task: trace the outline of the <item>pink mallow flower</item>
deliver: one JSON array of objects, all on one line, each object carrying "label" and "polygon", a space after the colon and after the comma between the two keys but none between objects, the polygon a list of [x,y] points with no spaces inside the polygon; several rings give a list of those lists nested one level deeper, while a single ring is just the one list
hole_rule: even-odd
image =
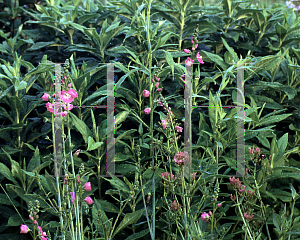
[{"label": "pink mallow flower", "polygon": [[162,120],[162,123],[163,129],[166,129],[167,124],[166,120]]},{"label": "pink mallow flower", "polygon": [[220,208],[222,205],[222,203],[220,203],[216,205],[218,206],[216,207]]},{"label": "pink mallow flower", "polygon": [[187,163],[188,163],[189,159],[188,152],[184,151],[186,152],[180,152],[176,154],[175,153],[174,161],[179,165],[177,166],[181,166]]},{"label": "pink mallow flower", "polygon": [[51,103],[49,102],[46,104],[47,110],[48,111],[53,113],[54,111],[54,105]]},{"label": "pink mallow flower", "polygon": [[145,97],[149,97],[150,96],[150,92],[148,90],[144,90],[143,93],[144,98]]},{"label": "pink mallow flower", "polygon": [[39,232],[41,235],[41,239],[44,239],[42,240],[46,239],[45,236],[47,236],[46,232],[43,232],[42,228],[39,226],[38,225]]},{"label": "pink mallow flower", "polygon": [[194,60],[192,60],[188,57],[186,61],[185,60],[185,64],[188,66],[191,66],[193,64]]},{"label": "pink mallow flower", "polygon": [[157,90],[158,92],[162,91],[162,88],[158,88]]},{"label": "pink mallow flower", "polygon": [[147,108],[144,110],[145,114],[150,114],[151,110],[151,108]]},{"label": "pink mallow flower", "polygon": [[92,190],[91,187],[91,182],[87,182],[84,187],[85,190],[87,191],[91,191]]},{"label": "pink mallow flower", "polygon": [[158,89],[159,83],[158,81],[155,85],[156,89],[157,87]]},{"label": "pink mallow flower", "polygon": [[30,230],[27,225],[21,224],[20,229],[21,229],[20,233],[26,233]]},{"label": "pink mallow flower", "polygon": [[75,199],[74,192],[70,192],[71,198],[72,196],[72,201],[73,205],[75,205],[74,202]]},{"label": "pink mallow flower", "polygon": [[200,62],[198,63],[204,64],[204,63],[202,59],[202,55],[201,57],[198,51],[196,57],[198,58],[196,59]]},{"label": "pink mallow flower", "polygon": [[[62,92],[61,90],[61,100],[65,103],[70,103],[74,101],[74,98],[70,91],[66,92],[68,91],[63,90]],[[69,90],[71,90],[70,88]]]},{"label": "pink mallow flower", "polygon": [[93,204],[93,201],[91,197],[89,196],[88,195],[85,199],[85,202],[89,205]]},{"label": "pink mallow flower", "polygon": [[188,49],[184,49],[185,54],[186,53],[189,53],[191,51]]},{"label": "pink mallow flower", "polygon": [[205,211],[203,214],[202,212],[201,218],[204,222],[208,222],[210,217],[209,214],[208,215]]},{"label": "pink mallow flower", "polygon": [[49,101],[49,99],[50,95],[46,93],[44,93],[44,96],[43,94],[42,98],[44,101]]},{"label": "pink mallow flower", "polygon": [[179,126],[175,126],[176,131],[178,132],[182,132],[183,128]]}]

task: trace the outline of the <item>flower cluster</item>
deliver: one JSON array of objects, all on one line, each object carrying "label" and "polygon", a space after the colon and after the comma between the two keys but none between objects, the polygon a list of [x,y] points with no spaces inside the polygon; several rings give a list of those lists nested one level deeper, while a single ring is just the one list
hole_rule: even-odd
[{"label": "flower cluster", "polygon": [[299,1],[286,1],[286,6],[287,4],[288,8],[296,8],[297,12],[298,11],[300,10],[300,6],[297,5],[300,3]]},{"label": "flower cluster", "polygon": [[245,220],[251,221],[252,220],[254,216],[253,213],[249,214],[251,213],[246,213],[246,211],[243,215]]},{"label": "flower cluster", "polygon": [[[39,215],[37,214],[39,211],[40,205],[38,200],[36,200],[34,206],[33,204],[30,200],[28,204],[29,217],[33,224],[35,225],[39,224],[37,222],[37,220],[39,217]],[[41,227],[42,226],[38,226],[39,231],[38,233],[39,239],[43,240],[47,240],[46,236],[47,236],[46,232],[43,232],[43,231]],[[31,231],[27,225],[21,224],[20,229],[20,233],[26,233],[29,231]]]},{"label": "flower cluster", "polygon": [[155,76],[153,76],[152,81],[154,84],[155,82],[155,87],[156,87],[158,92],[162,91],[162,88],[159,88],[159,84],[160,78],[159,78]]},{"label": "flower cluster", "polygon": [[[62,115],[60,116],[65,117],[67,115],[67,111],[72,109],[73,105],[71,104],[78,95],[76,91],[75,90],[71,88],[73,83],[69,83],[67,86],[65,85],[65,88],[69,90],[63,90],[60,92],[58,94],[60,98],[61,102],[55,102],[53,98],[52,101],[51,101],[51,97],[48,93],[44,93],[43,97],[41,98],[45,101],[50,101],[46,104],[47,110],[48,111],[55,114],[55,116]],[[69,64],[68,58],[65,64],[66,66],[64,75],[64,79],[61,80],[62,84],[65,84],[67,83],[64,80],[68,81],[69,76],[67,68],[68,68]],[[65,111],[58,113],[60,106],[62,106]],[[52,94],[52,98],[56,97],[56,94]]]},{"label": "flower cluster", "polygon": [[[84,185],[84,189],[85,191],[89,191],[93,190],[91,188],[91,184],[92,183],[88,182]],[[85,202],[89,205],[93,204],[93,199],[89,196],[88,195],[85,199]],[[70,193],[72,200],[73,205],[75,205],[74,201],[75,199],[75,197],[74,192],[70,192]]]},{"label": "flower cluster", "polygon": [[[198,41],[196,37],[192,37],[191,42],[193,44],[192,48],[193,52],[197,49],[198,45]],[[191,66],[193,64],[194,60],[193,60],[188,57],[186,61],[185,60],[185,64],[188,66]],[[203,60],[202,59],[202,55],[201,57],[199,52],[197,52],[196,57],[199,63],[204,64]],[[186,53],[190,53],[190,50],[188,49],[184,49],[185,54]]]},{"label": "flower cluster", "polygon": [[183,152],[180,151],[179,153],[175,154],[174,160],[177,164],[179,166],[183,166],[185,164],[189,163],[189,157],[188,152],[185,151]]},{"label": "flower cluster", "polygon": [[180,209],[181,207],[181,205],[177,202],[174,200],[171,204],[171,211],[175,212],[176,211]]}]

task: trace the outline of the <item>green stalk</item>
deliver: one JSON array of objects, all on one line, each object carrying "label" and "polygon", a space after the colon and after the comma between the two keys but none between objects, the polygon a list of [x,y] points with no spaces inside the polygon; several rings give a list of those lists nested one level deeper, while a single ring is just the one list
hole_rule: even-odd
[{"label": "green stalk", "polygon": [[[153,94],[153,90],[152,92],[153,85],[151,79],[152,59],[152,52],[150,38],[150,12],[151,4],[152,0],[149,0],[147,10],[147,36],[149,55],[149,72],[150,92],[150,106],[151,110],[150,115],[150,129],[151,141],[150,152],[150,156],[152,159],[152,168],[154,171],[154,156],[153,151],[154,153],[153,142],[153,98],[152,100]],[[152,207],[152,236],[152,240],[155,240],[155,187],[154,176],[152,179],[153,196]]]},{"label": "green stalk", "polygon": [[[79,211],[78,200],[78,193],[77,195],[75,189],[76,181],[76,177],[74,165],[73,156],[71,153],[72,152],[71,145],[71,138],[70,127],[69,122],[70,124],[70,119],[69,114],[67,115],[68,119],[68,130],[69,146],[72,169],[72,175],[74,179],[73,180],[73,186],[75,197],[75,211],[77,226],[76,225],[76,230],[78,230],[78,240],[80,240],[82,239],[80,225]],[[77,240],[77,235],[76,238]],[[68,111],[69,113],[69,110]]]},{"label": "green stalk", "polygon": [[[63,233],[63,220],[61,204],[60,186],[60,184],[59,176],[57,176],[56,174],[56,183],[58,196],[58,200],[60,216],[60,222],[62,237],[62,239],[65,239],[65,237]],[[52,125],[53,141],[53,149],[55,153],[56,151],[55,137],[54,120],[54,116],[52,113]]]}]

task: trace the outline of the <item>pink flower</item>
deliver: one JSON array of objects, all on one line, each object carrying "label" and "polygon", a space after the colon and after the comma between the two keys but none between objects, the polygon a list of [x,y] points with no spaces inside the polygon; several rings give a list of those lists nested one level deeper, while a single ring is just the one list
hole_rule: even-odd
[{"label": "pink flower", "polygon": [[48,101],[50,96],[49,94],[45,93],[44,94],[42,97],[42,98],[44,101]]},{"label": "pink flower", "polygon": [[202,61],[202,56],[200,56],[199,51],[196,56],[198,61],[200,62],[198,63],[204,64],[203,59]]},{"label": "pink flower", "polygon": [[81,184],[80,178],[79,174],[78,176],[77,183],[80,184]]},{"label": "pink flower", "polygon": [[30,219],[33,220],[34,220],[33,216],[30,216]]},{"label": "pink flower", "polygon": [[89,196],[88,195],[85,199],[85,202],[89,205],[93,204],[93,201],[91,197]]},{"label": "pink flower", "polygon": [[65,84],[64,80],[61,80],[62,83]]},{"label": "pink flower", "polygon": [[162,91],[162,88],[158,88],[157,90],[158,92]]},{"label": "pink flower", "polygon": [[73,98],[77,98],[78,96],[77,92],[73,89],[69,89],[68,92]]},{"label": "pink flower", "polygon": [[33,224],[36,225],[37,223],[36,219],[35,221],[34,219]]},{"label": "pink flower", "polygon": [[193,64],[194,60],[192,60],[188,57],[186,61],[185,60],[185,64],[188,66],[191,66]]},{"label": "pink flower", "polygon": [[74,99],[73,94],[72,96],[68,90],[68,92],[64,90],[62,91],[61,92],[61,100],[65,103],[70,103],[74,101]]},{"label": "pink flower", "polygon": [[185,80],[185,75],[182,75],[181,77],[184,82]]},{"label": "pink flower", "polygon": [[148,90],[144,90],[143,93],[144,98],[145,97],[149,97],[150,93]]},{"label": "pink flower", "polygon": [[73,83],[69,83],[68,86],[70,88],[71,88]]},{"label": "pink flower", "polygon": [[191,51],[188,49],[184,49],[185,54],[186,53],[189,53]]},{"label": "pink flower", "polygon": [[153,76],[152,80],[153,84],[155,80],[154,81],[154,76]]},{"label": "pink flower", "polygon": [[192,48],[193,52],[195,49],[193,46]]},{"label": "pink flower", "polygon": [[159,83],[158,81],[155,85],[156,89],[157,87],[158,89]]},{"label": "pink flower", "polygon": [[251,221],[252,220],[254,216],[252,212],[251,214],[249,213],[245,213],[243,214],[245,219],[249,221]]},{"label": "pink flower", "polygon": [[233,202],[236,198],[236,196],[231,194],[230,195],[230,198]]},{"label": "pink flower", "polygon": [[195,49],[197,49],[198,45],[197,43],[195,46]]},{"label": "pink flower", "polygon": [[[73,105],[69,103],[67,105],[63,103],[62,105],[65,110],[70,110],[73,109]],[[67,108],[68,106],[68,109]]]},{"label": "pink flower", "polygon": [[160,81],[160,78],[156,78],[156,81]]},{"label": "pink flower", "polygon": [[166,120],[162,120],[162,123],[163,129],[166,129],[167,124]]},{"label": "pink flower", "polygon": [[30,230],[27,225],[25,225],[21,224],[20,229],[21,229],[20,233],[26,233]]},{"label": "pink flower", "polygon": [[[163,173],[162,172],[161,177],[168,180],[171,180],[171,174],[167,172]],[[177,177],[174,176],[174,174],[172,174],[172,181],[176,180]]]},{"label": "pink flower", "polygon": [[176,154],[175,153],[174,161],[179,165],[177,166],[181,166],[187,163],[189,160],[188,152],[184,151],[186,152],[180,152]]},{"label": "pink flower", "polygon": [[222,203],[220,203],[216,205],[218,206],[216,207],[220,208],[222,205]]},{"label": "pink flower", "polygon": [[144,110],[145,114],[150,114],[151,110],[151,108],[147,108]]},{"label": "pink flower", "polygon": [[195,172],[193,173],[191,173],[191,179],[192,181],[195,180],[195,177],[197,173]]},{"label": "pink flower", "polygon": [[193,45],[194,42],[192,38],[191,42]]},{"label": "pink flower", "polygon": [[209,213],[208,215],[205,211],[203,214],[202,212],[201,218],[204,222],[208,222],[209,220],[209,216],[210,218]]},{"label": "pink flower", "polygon": [[175,126],[176,131],[178,132],[182,132],[183,128],[179,126]]},{"label": "pink flower", "polygon": [[217,198],[213,198],[212,201],[217,201]]},{"label": "pink flower", "polygon": [[84,187],[85,190],[87,191],[91,191],[92,190],[91,187],[91,182],[87,182]]},{"label": "pink flower", "polygon": [[210,211],[209,210],[209,215],[212,216],[212,212]]},{"label": "pink flower", "polygon": [[72,196],[72,201],[73,205],[75,205],[74,202],[75,199],[74,192],[70,192],[71,198]]},{"label": "pink flower", "polygon": [[54,105],[51,103],[49,102],[46,104],[47,110],[48,111],[53,113],[54,111]]},{"label": "pink flower", "polygon": [[171,204],[171,210],[174,212],[178,210],[179,208],[180,210],[181,205],[177,202],[174,200]]},{"label": "pink flower", "polygon": [[64,117],[68,114],[66,113],[68,112],[64,111],[59,113],[57,112],[56,111],[55,116],[59,116],[60,114],[63,118]]},{"label": "pink flower", "polygon": [[39,231],[39,232],[41,235],[41,239],[47,239],[42,237],[48,236],[47,235],[46,232],[43,232],[42,228],[39,226],[38,225]]}]

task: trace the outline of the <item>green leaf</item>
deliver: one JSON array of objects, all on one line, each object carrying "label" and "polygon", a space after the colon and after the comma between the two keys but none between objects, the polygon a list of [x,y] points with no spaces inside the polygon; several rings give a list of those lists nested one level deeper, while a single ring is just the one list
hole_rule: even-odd
[{"label": "green leaf", "polygon": [[127,111],[124,111],[120,112],[120,113],[116,115],[115,120],[115,126],[116,126],[125,120],[129,114],[129,112]]},{"label": "green leaf", "polygon": [[258,125],[269,125],[273,123],[277,123],[289,117],[290,116],[294,114],[283,114],[281,115],[271,116],[267,118],[262,120],[261,118],[260,121]]},{"label": "green leaf", "polygon": [[13,177],[17,177],[20,181],[22,184],[23,186],[24,184],[24,176],[22,172],[18,162],[17,162],[12,159],[10,159],[11,163],[11,172],[13,176]]},{"label": "green leaf", "polygon": [[119,213],[120,211],[120,209],[113,204],[105,200],[98,200],[101,205],[101,206],[103,210],[104,208],[105,212],[115,213]]},{"label": "green leaf", "polygon": [[173,82],[175,78],[174,73],[174,64],[175,64],[173,59],[170,53],[166,51],[166,59],[171,68],[173,77]]},{"label": "green leaf", "polygon": [[16,214],[12,216],[8,219],[8,222],[6,226],[20,226],[23,222],[22,220],[18,214]]},{"label": "green leaf", "polygon": [[138,133],[139,131],[140,136],[144,135],[143,134],[143,130],[142,123],[140,123]]},{"label": "green leaf", "polygon": [[69,112],[70,115],[72,119],[72,121],[76,128],[82,135],[86,143],[88,142],[88,137],[93,135],[92,134],[92,133],[86,124],[81,120],[74,114],[71,112]]},{"label": "green leaf", "polygon": [[104,142],[95,142],[93,138],[89,136],[88,139],[88,147],[87,151],[95,150],[96,149],[100,147],[103,143]]},{"label": "green leaf", "polygon": [[263,146],[270,149],[270,145],[269,140],[263,135],[265,134],[260,134],[257,136],[256,137]]},{"label": "green leaf", "polygon": [[146,229],[141,231],[133,234],[126,238],[125,240],[130,240],[141,239],[141,237],[143,237],[149,233],[149,229],[148,228]]},{"label": "green leaf", "polygon": [[286,28],[284,26],[277,22],[275,26],[276,32],[279,38],[282,39],[284,38],[287,32]]},{"label": "green leaf", "polygon": [[217,63],[225,72],[230,66],[230,65],[223,61],[223,60],[219,55],[208,52],[201,50],[200,53],[201,56],[203,56],[203,60],[205,63],[205,61],[213,63]]},{"label": "green leaf", "polygon": [[221,37],[223,43],[226,48],[229,52],[234,61],[234,62],[238,62],[238,60],[239,60],[237,55],[233,48],[232,48],[227,44],[226,40]]},{"label": "green leaf", "polygon": [[14,85],[15,89],[16,92],[20,90],[22,90],[26,88],[27,86],[27,82],[23,81],[19,82],[21,81],[17,78]]},{"label": "green leaf", "polygon": [[[11,172],[7,166],[0,162],[0,173],[7,179],[11,181],[15,184],[18,185],[18,183],[14,178]],[[6,153],[4,149],[2,147],[2,151],[4,151]]]},{"label": "green leaf", "polygon": [[284,152],[287,146],[288,140],[288,133],[287,133],[283,135],[278,141],[279,154],[285,153]]},{"label": "green leaf", "polygon": [[139,210],[132,213],[130,213],[126,214],[124,218],[120,223],[116,230],[115,231],[112,236],[113,237],[119,232],[123,229],[127,227],[128,225],[136,223],[140,218],[145,210],[143,208]]}]

